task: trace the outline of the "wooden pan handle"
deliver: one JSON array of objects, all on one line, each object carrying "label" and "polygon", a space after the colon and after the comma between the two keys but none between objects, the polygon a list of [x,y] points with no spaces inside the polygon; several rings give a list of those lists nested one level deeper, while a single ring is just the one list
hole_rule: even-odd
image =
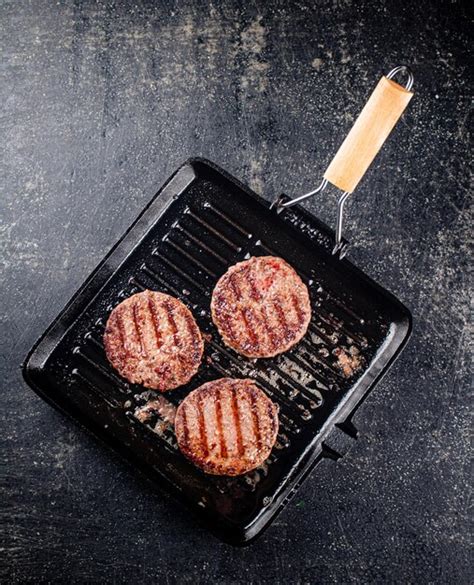
[{"label": "wooden pan handle", "polygon": [[352,193],[370,165],[413,96],[412,92],[384,76],[380,80],[349,133],[331,162],[324,175],[325,179],[340,189],[347,192]]}]

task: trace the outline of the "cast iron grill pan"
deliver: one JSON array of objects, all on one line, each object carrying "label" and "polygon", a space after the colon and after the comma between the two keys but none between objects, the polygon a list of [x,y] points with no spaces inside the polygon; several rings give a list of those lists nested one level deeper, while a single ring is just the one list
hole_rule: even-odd
[{"label": "cast iron grill pan", "polygon": [[[262,531],[289,500],[311,468],[325,455],[337,459],[357,434],[348,419],[377,379],[384,373],[410,334],[410,314],[404,306],[349,262],[332,255],[334,233],[299,206],[278,213],[268,203],[213,164],[201,159],[191,159],[173,175],[33,348],[24,366],[24,378],[41,397],[71,416],[108,443],[159,484],[166,487],[203,519],[207,527],[221,538],[238,545],[249,541]],[[190,391],[206,381],[225,376],[253,378],[280,409],[280,432],[270,458],[260,468],[243,476],[231,478],[206,475],[183,457],[178,449],[171,424],[157,413],[145,420],[136,414],[154,393],[124,380],[108,364],[101,339],[109,313],[120,301],[146,288],[166,292],[181,299],[192,311],[206,338],[205,356],[200,371],[187,385],[159,396],[162,403],[177,406]],[[228,267],[253,255],[283,256],[297,271],[309,288],[314,315],[304,340],[285,354],[275,358],[250,361],[224,346],[210,319],[210,297],[215,283]]]}]

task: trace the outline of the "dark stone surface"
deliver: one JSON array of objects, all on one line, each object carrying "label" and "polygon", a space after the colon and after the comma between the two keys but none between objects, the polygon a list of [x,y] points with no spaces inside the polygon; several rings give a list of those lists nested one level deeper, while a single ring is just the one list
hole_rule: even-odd
[{"label": "dark stone surface", "polygon": [[[135,2],[11,1],[1,3],[1,229],[1,264],[2,500],[1,576],[4,583],[42,582],[288,583],[471,583],[468,514],[469,315],[468,282],[469,177],[467,168],[469,100],[469,17],[466,2],[281,2]],[[350,203],[346,236],[352,241],[351,259],[412,308],[415,330],[407,350],[364,405],[361,436],[345,459],[321,466],[270,529],[249,549],[235,549],[219,542],[195,524],[184,511],[72,423],[43,403],[21,380],[20,365],[28,349],[171,172],[189,155],[207,156],[269,198],[281,191],[296,195],[315,185],[381,73],[402,62],[414,66],[417,96]],[[304,204],[313,212],[333,224],[336,197],[333,191]]]}]

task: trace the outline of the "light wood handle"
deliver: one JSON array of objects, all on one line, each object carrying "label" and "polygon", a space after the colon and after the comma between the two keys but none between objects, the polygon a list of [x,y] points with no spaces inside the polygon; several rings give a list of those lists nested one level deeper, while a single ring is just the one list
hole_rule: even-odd
[{"label": "light wood handle", "polygon": [[331,162],[323,177],[341,190],[352,193],[370,165],[413,96],[413,93],[386,77],[382,77],[344,141]]}]

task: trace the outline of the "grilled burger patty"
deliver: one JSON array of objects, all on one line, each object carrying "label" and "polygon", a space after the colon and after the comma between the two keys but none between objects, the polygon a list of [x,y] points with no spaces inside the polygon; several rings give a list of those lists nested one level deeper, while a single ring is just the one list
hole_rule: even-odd
[{"label": "grilled burger patty", "polygon": [[307,288],[293,268],[281,258],[267,256],[254,257],[233,266],[220,278],[212,294],[211,307],[212,318],[225,343],[236,351],[246,356],[256,358],[271,357],[286,351],[305,335],[311,316],[311,307]]},{"label": "grilled burger patty", "polygon": [[114,308],[108,319],[104,335],[104,344],[107,357],[114,368],[125,378],[131,382],[162,391],[173,389],[188,382],[197,371],[201,362],[204,346],[201,334],[192,314],[180,300],[163,293],[147,290],[130,297]]},{"label": "grilled burger patty", "polygon": [[175,431],[179,447],[186,457],[208,474],[234,476],[243,474],[259,466],[267,459],[276,440],[278,429],[278,408],[251,379],[241,379],[223,378],[206,383],[190,393],[178,407],[175,419]]}]

